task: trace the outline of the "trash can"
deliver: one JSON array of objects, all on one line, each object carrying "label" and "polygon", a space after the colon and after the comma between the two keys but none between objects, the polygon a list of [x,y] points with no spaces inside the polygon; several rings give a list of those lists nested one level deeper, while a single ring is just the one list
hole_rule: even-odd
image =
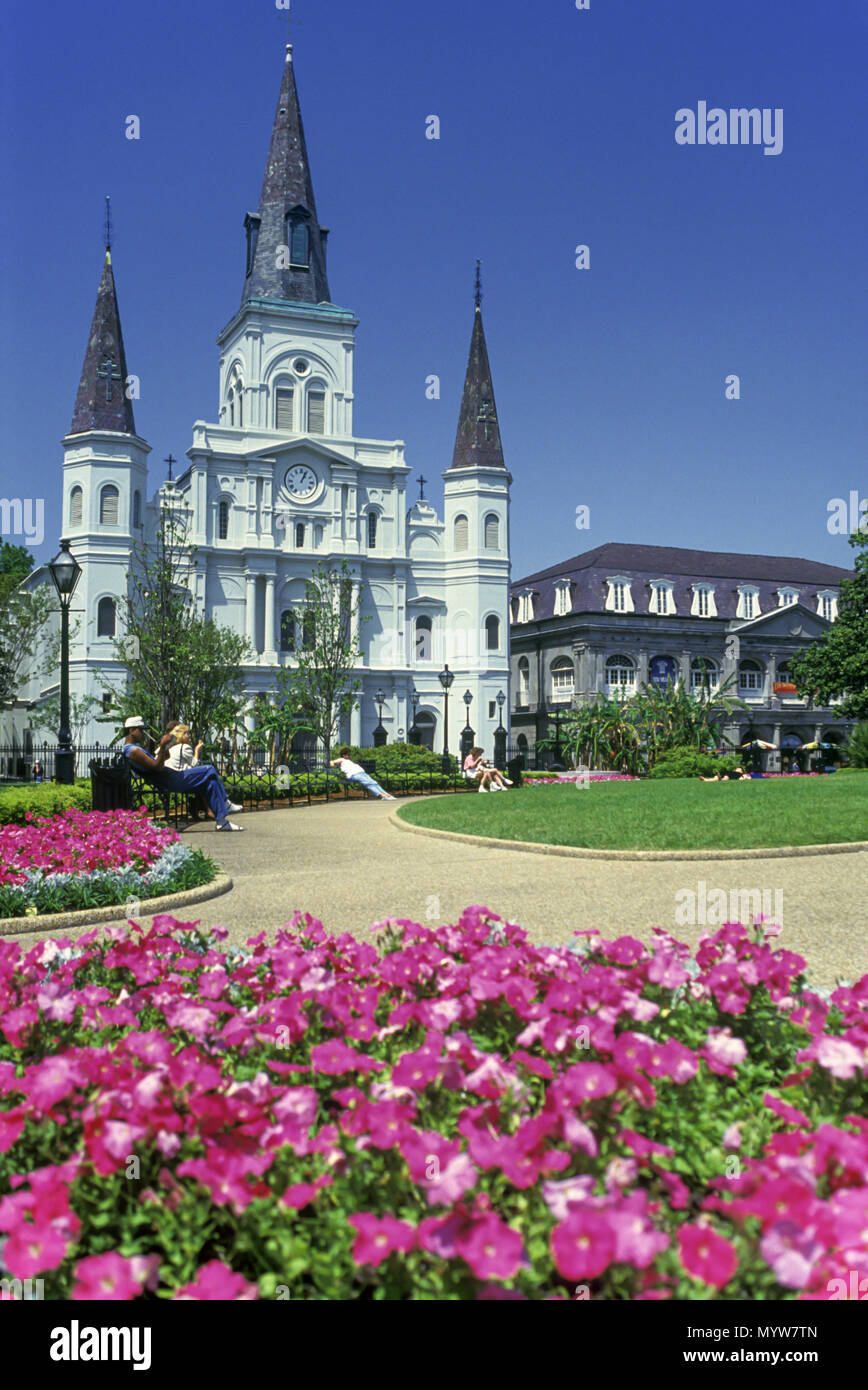
[{"label": "trash can", "polygon": [[507,775],[516,787],[522,785],[522,771],[524,760],[522,756],[518,755],[507,762],[506,766],[507,770]]},{"label": "trash can", "polygon": [[89,765],[92,791],[92,807],[94,811],[106,812],[120,809],[125,810],[133,809],[133,797],[129,766],[122,754],[120,759],[107,762],[92,760]]}]

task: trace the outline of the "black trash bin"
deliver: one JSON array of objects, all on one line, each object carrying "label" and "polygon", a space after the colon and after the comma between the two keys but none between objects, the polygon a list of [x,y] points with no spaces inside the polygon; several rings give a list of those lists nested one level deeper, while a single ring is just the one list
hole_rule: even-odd
[{"label": "black trash bin", "polygon": [[522,771],[524,760],[522,756],[518,755],[508,761],[506,765],[508,778],[513,782],[516,787],[522,785]]},{"label": "black trash bin", "polygon": [[93,810],[105,812],[116,810],[133,810],[133,792],[129,766],[126,759],[121,755],[110,761],[92,760],[89,765],[91,777]]}]

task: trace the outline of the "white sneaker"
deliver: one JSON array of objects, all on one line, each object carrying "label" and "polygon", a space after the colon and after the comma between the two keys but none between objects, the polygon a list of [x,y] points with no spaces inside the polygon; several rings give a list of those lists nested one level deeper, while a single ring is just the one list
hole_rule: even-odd
[{"label": "white sneaker", "polygon": [[228,813],[241,813],[244,809],[243,805],[241,805],[229,802],[227,808]]},{"label": "white sneaker", "polygon": [[489,788],[481,784],[478,789],[479,793],[487,793],[489,790]]},{"label": "white sneaker", "polygon": [[506,786],[510,786],[510,787],[514,785],[513,781],[507,778],[504,778],[504,782]]},{"label": "white sneaker", "polygon": [[244,828],[226,819],[223,820],[216,823],[216,831],[243,831]]}]

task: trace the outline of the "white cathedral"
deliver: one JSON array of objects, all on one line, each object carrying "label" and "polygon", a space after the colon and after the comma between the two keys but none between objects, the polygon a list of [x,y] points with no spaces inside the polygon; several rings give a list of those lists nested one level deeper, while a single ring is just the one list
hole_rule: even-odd
[{"label": "white cathedral", "polygon": [[[444,696],[438,674],[447,662],[455,677],[449,712],[449,745],[454,752],[465,717],[464,691],[473,695],[468,716],[479,743],[490,749],[499,718],[498,693],[509,696],[509,489],[483,329],[478,281],[470,352],[453,458],[444,472],[443,517],[422,496],[413,504],[406,493],[410,474],[401,441],[359,438],[353,430],[355,315],[331,302],[326,265],[327,231],[318,220],[293,67],[292,46],[288,45],[258,210],[246,214],[246,267],[241,304],[219,336],[219,410],[214,422],[196,421],[185,467],[148,502],[148,444],[136,431],[110,251],[106,255],[70,433],[63,440],[63,532],[83,570],[73,605],[80,618],[71,649],[71,693],[103,698],[107,683],[122,683],[115,652],[133,545],[153,538],[167,487],[188,516],[189,540],[196,549],[190,588],[200,612],[246,636],[252,655],[244,671],[249,696],[273,691],[275,667],[292,664],[302,632],[305,580],[317,562],[348,563],[362,616],[359,701],[338,737],[369,746],[380,714],[373,695],[382,687],[388,741],[406,739],[413,721],[413,690],[422,742],[443,750]],[[107,742],[106,725],[91,721],[80,733],[80,743]],[[28,689],[28,703],[57,691]]]}]

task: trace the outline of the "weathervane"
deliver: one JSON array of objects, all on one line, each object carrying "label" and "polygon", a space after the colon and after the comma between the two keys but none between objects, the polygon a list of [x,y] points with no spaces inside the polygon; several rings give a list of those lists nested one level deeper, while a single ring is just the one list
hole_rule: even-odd
[{"label": "weathervane", "polygon": [[475,303],[477,308],[481,307],[482,295],[481,270],[481,261],[477,259],[476,266],[475,289]]},{"label": "weathervane", "polygon": [[105,247],[107,253],[111,251],[112,233],[110,199],[110,195],[106,195],[105,202],[105,227],[104,231]]},{"label": "weathervane", "polygon": [[285,11],[285,20],[287,31],[287,52],[291,55],[293,46],[292,40],[293,36],[293,25],[298,22],[294,18],[291,10],[292,0],[276,0],[278,16],[283,22],[283,18],[280,14],[281,9]]}]

